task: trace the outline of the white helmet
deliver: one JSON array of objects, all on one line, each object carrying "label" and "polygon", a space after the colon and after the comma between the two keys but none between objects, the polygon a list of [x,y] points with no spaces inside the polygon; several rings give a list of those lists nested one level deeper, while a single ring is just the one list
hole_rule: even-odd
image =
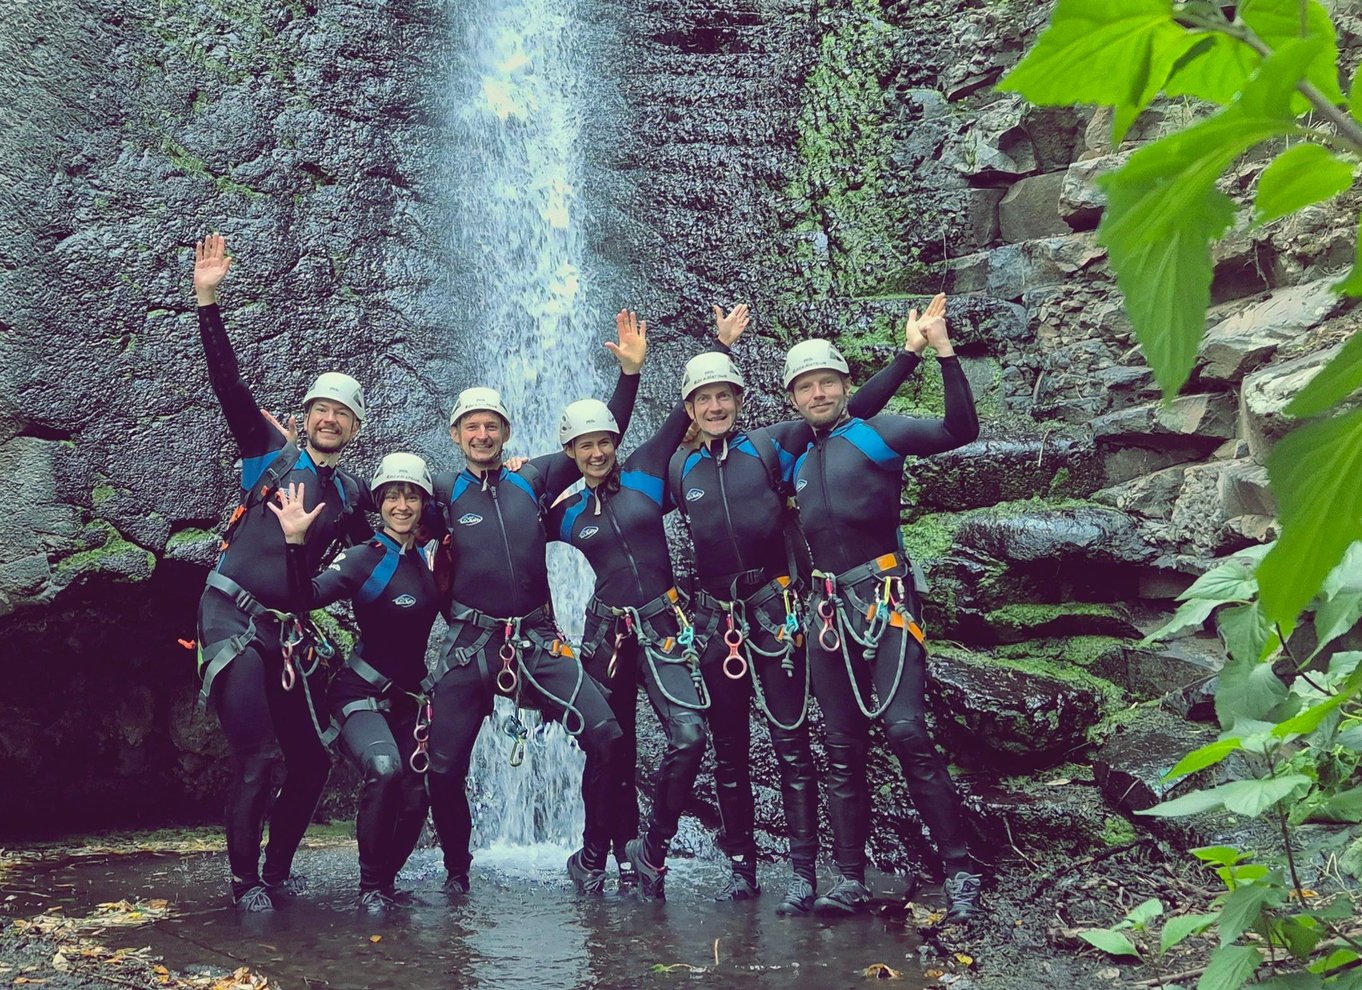
[{"label": "white helmet", "polygon": [[796,377],[807,372],[817,370],[832,370],[849,375],[850,370],[846,360],[840,352],[831,342],[821,339],[811,339],[796,344],[788,350],[785,361],[783,376],[783,385],[787,390]]},{"label": "white helmet", "polygon": [[429,496],[433,496],[433,486],[430,473],[425,461],[419,455],[403,452],[396,452],[385,455],[371,482],[371,491],[376,497],[382,485],[394,482],[402,482],[411,484],[421,489]]},{"label": "white helmet", "polygon": [[740,390],[745,386],[744,378],[727,353],[710,351],[702,353],[690,359],[685,366],[681,388],[682,400],[688,400],[694,391],[703,386],[723,382],[730,383]]},{"label": "white helmet", "polygon": [[509,425],[510,417],[497,390],[486,387],[471,387],[461,391],[451,411],[449,425],[454,426],[462,416],[475,411],[488,411],[496,413]]},{"label": "white helmet", "polygon": [[356,379],[346,374],[335,372],[328,372],[320,375],[304,397],[303,404],[304,410],[315,399],[328,399],[340,402],[352,410],[358,421],[362,423],[366,416],[363,389]]},{"label": "white helmet", "polygon": [[592,432],[605,431],[617,435],[621,432],[615,418],[605,403],[595,399],[584,399],[573,402],[566,407],[560,420],[559,429],[559,444],[566,445],[579,437]]}]

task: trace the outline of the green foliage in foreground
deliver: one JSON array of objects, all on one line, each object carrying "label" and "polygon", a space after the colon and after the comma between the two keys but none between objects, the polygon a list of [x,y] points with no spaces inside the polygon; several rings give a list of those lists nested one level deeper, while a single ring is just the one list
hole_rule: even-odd
[{"label": "green foliage in foreground", "polygon": [[[1259,178],[1254,205],[1255,222],[1267,223],[1350,190],[1362,152],[1362,87],[1346,98],[1339,85],[1337,32],[1319,0],[1246,0],[1237,4],[1159,0],[1059,0],[1049,26],[1026,57],[999,85],[1042,105],[1096,104],[1114,107],[1117,140],[1158,94],[1198,99],[1215,108],[1200,121],[1137,149],[1122,168],[1102,179],[1108,204],[1096,237],[1105,246],[1145,355],[1167,398],[1177,394],[1192,370],[1204,332],[1213,271],[1211,244],[1233,224],[1238,209],[1218,185],[1227,170],[1248,151],[1268,151],[1275,156]],[[1287,411],[1310,420],[1275,449],[1268,466],[1281,509],[1282,537],[1261,570],[1262,608],[1287,633],[1349,544],[1362,537],[1362,414],[1331,415],[1362,383],[1362,340],[1344,347]],[[1361,259],[1336,287],[1346,294],[1362,295]]]}]

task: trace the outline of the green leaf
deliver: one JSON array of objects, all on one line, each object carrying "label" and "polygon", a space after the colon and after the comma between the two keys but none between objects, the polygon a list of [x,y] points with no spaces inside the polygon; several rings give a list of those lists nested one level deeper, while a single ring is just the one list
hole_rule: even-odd
[{"label": "green leaf", "polygon": [[1175,22],[1171,0],[1124,0],[1118,5],[1105,0],[1059,0],[1049,24],[1022,61],[998,83],[998,89],[1019,93],[1039,105],[1069,105],[1087,103],[1117,107],[1120,119],[1113,138],[1119,142],[1129,121],[1155,97],[1179,59],[1201,40]]},{"label": "green leaf", "polygon": [[1249,946],[1223,946],[1215,951],[1206,970],[1197,983],[1197,990],[1236,990],[1247,982],[1253,975],[1262,960],[1262,953],[1256,948]]},{"label": "green leaf", "polygon": [[1362,750],[1362,725],[1355,724],[1339,733],[1335,740],[1336,744],[1348,750],[1357,751]]},{"label": "green leaf", "polygon": [[1156,898],[1150,898],[1128,911],[1125,919],[1139,930],[1145,927],[1149,921],[1163,913],[1164,908],[1162,902]]},{"label": "green leaf", "polygon": [[1340,350],[1305,386],[1284,409],[1285,413],[1291,417],[1306,418],[1321,414],[1352,394],[1362,383],[1362,333],[1352,335]]},{"label": "green leaf", "polygon": [[1222,866],[1232,866],[1246,858],[1248,854],[1234,847],[1226,846],[1209,846],[1194,848],[1189,850],[1198,860]]},{"label": "green leaf", "polygon": [[1295,84],[1320,47],[1317,42],[1296,41],[1288,44],[1264,62],[1233,104],[1209,119],[1139,149],[1121,169],[1101,179],[1109,203],[1096,237],[1107,248],[1129,315],[1150,366],[1167,398],[1178,392],[1191,370],[1205,327],[1212,272],[1210,243],[1227,229],[1235,215],[1235,204],[1215,187],[1220,175],[1238,156],[1261,141],[1290,132],[1295,128],[1289,105]]},{"label": "green leaf", "polygon": [[1332,796],[1328,801],[1311,815],[1311,820],[1322,820],[1349,823],[1362,822],[1362,785]]},{"label": "green leaf", "polygon": [[[1216,33],[1194,50],[1177,65],[1163,92],[1171,96],[1190,95],[1222,105],[1228,104],[1261,63],[1261,56],[1249,45],[1226,34]],[[1300,36],[1300,0],[1247,0],[1239,6],[1239,15],[1272,50]],[[1336,103],[1341,101],[1337,80],[1337,44],[1334,26],[1326,10],[1312,0],[1308,12],[1308,36],[1319,39],[1321,49],[1308,68],[1309,78]],[[1297,96],[1293,100],[1295,111],[1303,112],[1309,107],[1303,97]]]},{"label": "green leaf", "polygon": [[1200,789],[1136,813],[1157,817],[1179,817],[1217,810],[1222,808],[1247,817],[1257,817],[1262,811],[1288,796],[1299,786],[1310,783],[1304,775],[1292,774],[1277,778],[1255,779],[1234,782],[1207,789]]},{"label": "green leaf", "polygon": [[1163,779],[1170,780],[1191,774],[1219,763],[1230,754],[1241,748],[1241,742],[1238,737],[1218,740],[1198,748],[1187,754],[1172,768],[1163,775]]},{"label": "green leaf", "polygon": [[1317,144],[1304,143],[1294,146],[1281,154],[1266,168],[1260,178],[1255,203],[1255,223],[1266,223],[1313,204],[1332,198],[1350,187],[1353,181],[1353,166]]},{"label": "green leaf", "polygon": [[1274,649],[1279,645],[1279,640],[1264,615],[1260,603],[1256,601],[1245,605],[1226,608],[1217,615],[1217,628],[1231,657],[1255,662],[1268,654],[1269,648]]},{"label": "green leaf", "polygon": [[1321,990],[1325,985],[1321,978],[1311,973],[1296,972],[1279,974],[1259,983],[1253,984],[1254,990]]},{"label": "green leaf", "polygon": [[1233,557],[1204,573],[1178,597],[1179,601],[1199,599],[1210,599],[1220,602],[1248,601],[1257,594],[1257,584],[1250,566],[1243,560]]},{"label": "green leaf", "polygon": [[1172,917],[1167,920],[1162,929],[1160,949],[1163,954],[1194,934],[1200,934],[1216,922],[1218,914],[1192,914]]},{"label": "green leaf", "polygon": [[1306,425],[1285,436],[1270,453],[1268,466],[1271,485],[1278,498],[1282,535],[1258,569],[1262,604],[1268,619],[1288,629],[1319,590],[1326,576],[1339,562],[1348,546],[1362,536],[1362,438],[1362,409]]},{"label": "green leaf", "polygon": [[1333,597],[1325,600],[1316,611],[1315,624],[1317,635],[1316,654],[1331,642],[1351,630],[1362,617],[1362,591],[1341,592]]},{"label": "green leaf", "polygon": [[1248,817],[1257,817],[1270,807],[1292,795],[1297,789],[1310,784],[1310,779],[1302,774],[1288,774],[1280,777],[1237,781],[1223,786],[1223,802],[1227,811]]},{"label": "green leaf", "polygon": [[1093,929],[1079,932],[1079,937],[1090,944],[1103,951],[1116,956],[1132,956],[1139,957],[1139,953],[1127,937],[1119,932],[1108,929]]},{"label": "green leaf", "polygon": [[1222,906],[1219,918],[1220,942],[1222,946],[1231,944],[1244,932],[1256,927],[1264,906],[1271,900],[1272,888],[1257,884],[1244,884],[1229,893]]},{"label": "green leaf", "polygon": [[1217,600],[1197,598],[1189,600],[1180,605],[1168,622],[1163,626],[1152,632],[1141,641],[1142,645],[1147,645],[1170,637],[1189,628],[1199,628],[1215,609],[1223,603]]},{"label": "green leaf", "polygon": [[1362,591],[1362,542],[1355,542],[1347,548],[1341,561],[1326,578],[1323,585],[1323,592],[1326,597],[1332,597],[1342,592]]},{"label": "green leaf", "polygon": [[1358,952],[1350,948],[1341,948],[1336,950],[1322,960],[1317,960],[1308,967],[1312,972],[1320,973],[1330,971],[1338,967],[1347,965],[1361,958]]},{"label": "green leaf", "polygon": [[1326,932],[1316,919],[1308,916],[1294,916],[1281,919],[1276,926],[1277,937],[1285,944],[1297,959],[1307,959]]},{"label": "green leaf", "polygon": [[1297,735],[1306,735],[1318,728],[1321,723],[1351,696],[1340,693],[1303,711],[1296,715],[1276,725],[1271,734],[1278,739],[1285,739]]},{"label": "green leaf", "polygon": [[1270,713],[1287,695],[1287,688],[1273,672],[1271,664],[1232,658],[1220,671],[1215,696],[1216,714],[1222,726],[1228,727],[1245,718],[1260,719]]}]

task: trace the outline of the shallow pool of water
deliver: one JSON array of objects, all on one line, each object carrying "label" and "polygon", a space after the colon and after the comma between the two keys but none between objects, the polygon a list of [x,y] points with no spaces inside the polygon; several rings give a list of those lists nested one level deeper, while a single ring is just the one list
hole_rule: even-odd
[{"label": "shallow pool of water", "polygon": [[[307,895],[270,914],[238,918],[226,899],[226,863],[221,853],[181,856],[139,854],[41,864],[17,870],[0,881],[0,912],[11,916],[32,915],[59,905],[69,914],[84,914],[106,901],[165,898],[175,907],[172,918],[108,936],[123,945],[150,946],[171,968],[252,966],[285,988],[316,987],[355,990],[542,987],[547,988],[827,988],[865,986],[864,968],[882,962],[905,972],[899,987],[912,988],[928,984],[917,961],[917,940],[899,924],[874,915],[841,921],[778,918],[773,912],[787,877],[783,866],[762,869],[763,897],[738,904],[717,904],[707,899],[724,879],[719,863],[677,860],[670,869],[666,904],[641,903],[631,898],[580,898],[567,881],[562,866],[570,850],[544,846],[482,850],[474,866],[472,893],[451,904],[439,890],[445,876],[437,850],[418,850],[400,880],[415,892],[415,903],[378,918],[355,910],[356,860],[354,848],[303,849],[295,866],[312,881]],[[870,884],[878,896],[897,897],[902,886],[892,878],[875,877]],[[663,973],[654,967],[689,964]]]}]

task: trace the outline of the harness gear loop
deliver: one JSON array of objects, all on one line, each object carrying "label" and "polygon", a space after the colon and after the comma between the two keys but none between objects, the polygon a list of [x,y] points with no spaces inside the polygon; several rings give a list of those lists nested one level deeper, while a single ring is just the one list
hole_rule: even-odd
[{"label": "harness gear loop", "polygon": [[745,677],[748,669],[748,665],[746,659],[742,657],[739,651],[744,641],[742,630],[736,629],[732,612],[727,615],[727,627],[723,639],[728,648],[728,654],[723,662],[722,669],[726,677],[733,680],[739,680]]},{"label": "harness gear loop", "polygon": [[429,698],[422,695],[413,695],[418,701],[418,710],[417,719],[412,731],[413,738],[417,745],[409,760],[409,764],[414,773],[426,774],[431,766],[427,750],[431,723],[433,719],[433,705]]}]

